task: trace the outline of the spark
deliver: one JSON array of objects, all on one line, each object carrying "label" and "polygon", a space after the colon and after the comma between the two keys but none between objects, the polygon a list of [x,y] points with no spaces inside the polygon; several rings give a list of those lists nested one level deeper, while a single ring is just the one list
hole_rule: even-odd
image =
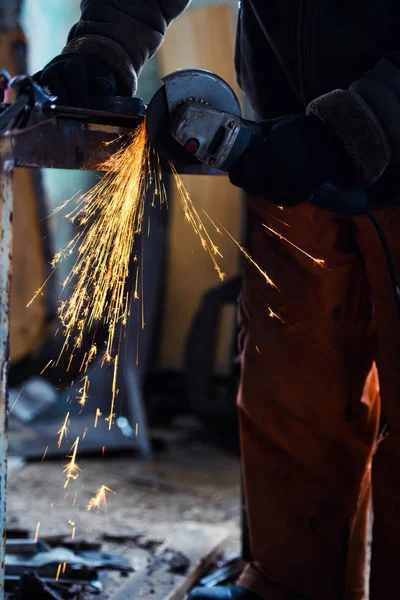
[{"label": "spark", "polygon": [[58,566],[55,578],[55,581],[58,581],[61,573],[61,570],[63,565],[61,562]]},{"label": "spark", "polygon": [[70,462],[66,464],[63,472],[66,473],[66,481],[64,485],[64,490],[68,486],[70,479],[76,480],[78,477],[81,470],[77,464],[76,459],[79,441],[79,436],[76,440],[71,448],[70,453],[66,458],[70,458]]},{"label": "spark", "polygon": [[78,390],[78,394],[80,394],[80,396],[78,396],[78,403],[81,407],[80,413],[82,412],[84,407],[85,407],[88,397],[88,392],[90,384],[89,376],[85,376],[82,380],[83,386]]},{"label": "spark", "polygon": [[170,162],[169,164],[174,177],[179,197],[186,221],[188,222],[197,236],[199,237],[201,245],[208,254],[221,281],[225,279],[225,274],[221,269],[216,257],[224,258],[223,257],[215,243],[214,243],[201,218],[197,210],[176,169]]},{"label": "spark", "polygon": [[44,461],[48,451],[49,447],[50,446],[47,446],[42,457],[41,462],[43,462]]},{"label": "spark", "polygon": [[88,432],[88,427],[85,427],[82,437],[82,440],[84,440]]},{"label": "spark", "polygon": [[258,354],[260,355],[261,353],[259,348],[258,345],[255,345],[255,348]]},{"label": "spark", "polygon": [[106,420],[108,423],[108,427],[110,431],[112,427],[115,415],[114,411],[115,407],[115,400],[118,393],[117,384],[118,362],[118,354],[115,359],[114,366],[113,380],[112,387],[112,395],[111,400],[110,413]]},{"label": "spark", "polygon": [[34,542],[36,543],[38,541],[40,528],[41,525],[40,520],[37,524],[34,538]]},{"label": "spark", "polygon": [[52,358],[42,370],[40,373],[41,376],[53,362],[53,360]]},{"label": "spark", "polygon": [[[68,249],[77,248],[78,256],[74,266],[64,283],[64,287],[72,285],[71,295],[60,305],[59,316],[63,325],[65,338],[62,353],[67,350],[72,352],[81,347],[85,329],[91,330],[99,320],[107,327],[108,333],[106,349],[108,355],[113,355],[117,327],[119,323],[126,322],[127,313],[126,293],[136,236],[142,232],[145,198],[149,182],[146,175],[151,152],[148,142],[145,123],[136,132],[128,135],[123,145],[102,167],[107,172],[99,182],[85,195],[81,198],[78,209],[69,215],[78,225],[78,232]],[[96,355],[97,349],[91,349],[91,360]]]},{"label": "spark", "polygon": [[103,484],[100,489],[97,491],[95,496],[89,500],[87,511],[95,510],[99,514],[101,507],[103,507],[105,512],[107,512],[107,492],[114,494],[117,493]]},{"label": "spark", "polygon": [[68,523],[72,528],[71,537],[71,539],[73,539],[75,538],[76,528],[75,522],[74,522],[71,520],[69,520]]},{"label": "spark", "polygon": [[104,458],[105,450],[105,446],[103,446],[102,449],[102,455]]},{"label": "spark", "polygon": [[97,345],[93,343],[89,351],[90,352],[85,353],[81,364],[80,371],[86,372],[91,362],[96,358],[98,352]]},{"label": "spark", "polygon": [[218,227],[216,224],[206,211],[203,211],[207,217],[214,226],[217,231],[221,233],[221,228],[227,236],[233,241],[240,251],[245,257],[249,263],[253,265],[262,276],[265,280],[267,284],[279,291],[279,289],[276,285],[268,275],[265,270],[262,269],[246,250],[229,232],[220,222]]},{"label": "spark", "polygon": [[66,572],[67,566],[67,562],[64,562],[62,566],[62,573],[64,574]]},{"label": "spark", "polygon": [[24,390],[24,388],[22,388],[18,394],[13,404],[9,410],[8,413],[8,415],[10,415],[15,407],[15,406],[17,402],[20,398]]},{"label": "spark", "polygon": [[136,437],[137,439],[139,430],[139,425],[137,421],[135,429]]},{"label": "spark", "polygon": [[[113,364],[113,374],[110,412],[106,419],[111,430],[115,416],[121,333],[119,328],[127,326],[132,300],[141,300],[141,324],[144,328],[143,261],[138,261],[137,236],[150,234],[150,216],[146,226],[144,219],[146,199],[152,189],[151,207],[168,205],[160,158],[148,141],[145,121],[137,130],[119,139],[121,143],[118,150],[99,168],[106,173],[92,189],[82,195],[73,197],[56,211],[63,209],[71,202],[75,203],[65,217],[77,226],[76,236],[60,251],[53,258],[50,275],[35,294],[28,306],[41,294],[48,280],[62,261],[74,255],[76,260],[61,286],[69,294],[60,301],[58,313],[64,338],[61,350],[55,362],[57,366],[64,354],[69,355],[67,371],[83,347],[85,335],[91,334],[92,340],[89,350],[84,353],[80,363],[80,372],[85,372],[98,353],[95,337],[98,327],[105,328],[107,333],[101,364]],[[186,221],[196,235],[201,246],[209,256],[219,278],[223,280],[226,276],[219,263],[223,256],[206,226],[174,165],[170,164],[180,203]],[[266,273],[253,259],[240,243],[222,226],[218,226],[205,214],[220,236],[224,232],[237,246],[250,263],[254,265],[270,286],[279,289]],[[63,471],[67,473],[66,488],[69,480],[78,478],[79,468],[76,464],[77,439],[71,450],[71,461]],[[88,398],[89,378],[85,375],[78,400],[82,410]],[[68,433],[69,412],[59,433],[58,448]],[[95,428],[102,413],[97,408],[95,418]],[[133,280],[135,275],[134,290],[127,287]]]},{"label": "spark", "polygon": [[96,411],[95,415],[94,428],[98,427],[97,426],[99,417],[103,416],[99,408],[97,408]]},{"label": "spark", "polygon": [[70,413],[69,411],[66,415],[64,422],[62,426],[57,433],[59,436],[57,444],[58,448],[60,448],[62,444],[63,438],[67,439]]},{"label": "spark", "polygon": [[29,308],[36,299],[38,296],[42,296],[43,295],[43,291],[46,286],[48,282],[54,274],[56,270],[56,266],[55,268],[54,266],[49,275],[44,282],[36,292],[32,298],[26,306],[26,308]]},{"label": "spark", "polygon": [[76,505],[77,497],[77,492],[75,492],[73,502],[73,507],[77,506]]},{"label": "spark", "polygon": [[311,259],[314,263],[322,268],[326,268],[325,260],[323,259],[316,258],[311,255],[295,244],[281,234],[270,227],[264,224],[263,223],[263,227],[268,231],[277,237],[281,240],[284,241],[299,251],[307,257]]},{"label": "spark", "polygon": [[284,323],[284,320],[276,313],[269,307],[268,306],[269,316],[270,318],[274,318],[278,319],[281,323]]}]

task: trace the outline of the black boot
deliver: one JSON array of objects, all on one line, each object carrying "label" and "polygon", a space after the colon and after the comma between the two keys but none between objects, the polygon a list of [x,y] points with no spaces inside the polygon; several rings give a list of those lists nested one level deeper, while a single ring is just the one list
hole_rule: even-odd
[{"label": "black boot", "polygon": [[260,600],[258,596],[246,589],[238,586],[217,586],[215,587],[198,587],[193,589],[188,596],[188,600]]}]

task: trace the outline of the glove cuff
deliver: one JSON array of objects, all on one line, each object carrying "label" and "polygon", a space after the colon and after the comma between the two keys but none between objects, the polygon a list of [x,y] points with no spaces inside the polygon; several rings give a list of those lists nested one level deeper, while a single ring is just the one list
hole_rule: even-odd
[{"label": "glove cuff", "polygon": [[96,35],[88,35],[73,39],[66,45],[62,52],[67,53],[77,52],[92,56],[102,60],[113,69],[118,78],[119,88],[121,95],[135,95],[137,90],[137,75],[133,67],[129,56],[122,47],[116,42],[105,37]]},{"label": "glove cuff", "polygon": [[363,187],[367,187],[373,184],[380,177],[391,162],[391,148],[389,140],[384,130],[372,110],[358,93],[342,90],[335,90],[312,101],[307,108],[307,114],[316,116],[332,129],[341,143],[355,171],[356,177],[354,184]]}]

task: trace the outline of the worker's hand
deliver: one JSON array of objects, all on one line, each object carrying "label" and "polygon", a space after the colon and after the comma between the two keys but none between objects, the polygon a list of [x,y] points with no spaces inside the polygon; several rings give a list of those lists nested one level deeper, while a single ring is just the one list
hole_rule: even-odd
[{"label": "worker's hand", "polygon": [[230,179],[233,185],[243,188],[250,195],[263,197],[280,205],[290,207],[311,199],[314,193],[327,181],[341,181],[345,164],[340,147],[329,127],[316,117],[303,115],[284,117],[262,123],[265,130],[265,138],[252,144],[236,162],[230,172]]},{"label": "worker's hand", "polygon": [[97,96],[112,96],[118,93],[117,79],[110,66],[100,59],[83,53],[74,52],[61,54],[48,63],[43,70],[34,76],[35,80],[42,86],[48,87],[52,94],[57,96],[57,104],[90,108],[93,98]]}]

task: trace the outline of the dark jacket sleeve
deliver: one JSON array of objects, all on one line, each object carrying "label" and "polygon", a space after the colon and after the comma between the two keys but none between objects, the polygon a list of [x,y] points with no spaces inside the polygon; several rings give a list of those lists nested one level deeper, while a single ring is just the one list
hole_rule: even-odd
[{"label": "dark jacket sleeve", "polygon": [[81,18],[71,31],[64,52],[82,52],[100,57],[113,67],[119,75],[123,85],[123,89],[128,93],[136,93],[137,75],[148,59],[155,53],[162,43],[168,26],[174,18],[180,15],[189,4],[191,0],[81,0]]},{"label": "dark jacket sleeve", "polygon": [[308,107],[308,113],[315,115],[334,128],[337,135],[342,142],[357,172],[357,184],[367,187],[375,182],[391,163],[400,163],[400,51],[391,54],[377,63],[372,69],[351,85],[348,90],[335,90],[316,99]]}]

